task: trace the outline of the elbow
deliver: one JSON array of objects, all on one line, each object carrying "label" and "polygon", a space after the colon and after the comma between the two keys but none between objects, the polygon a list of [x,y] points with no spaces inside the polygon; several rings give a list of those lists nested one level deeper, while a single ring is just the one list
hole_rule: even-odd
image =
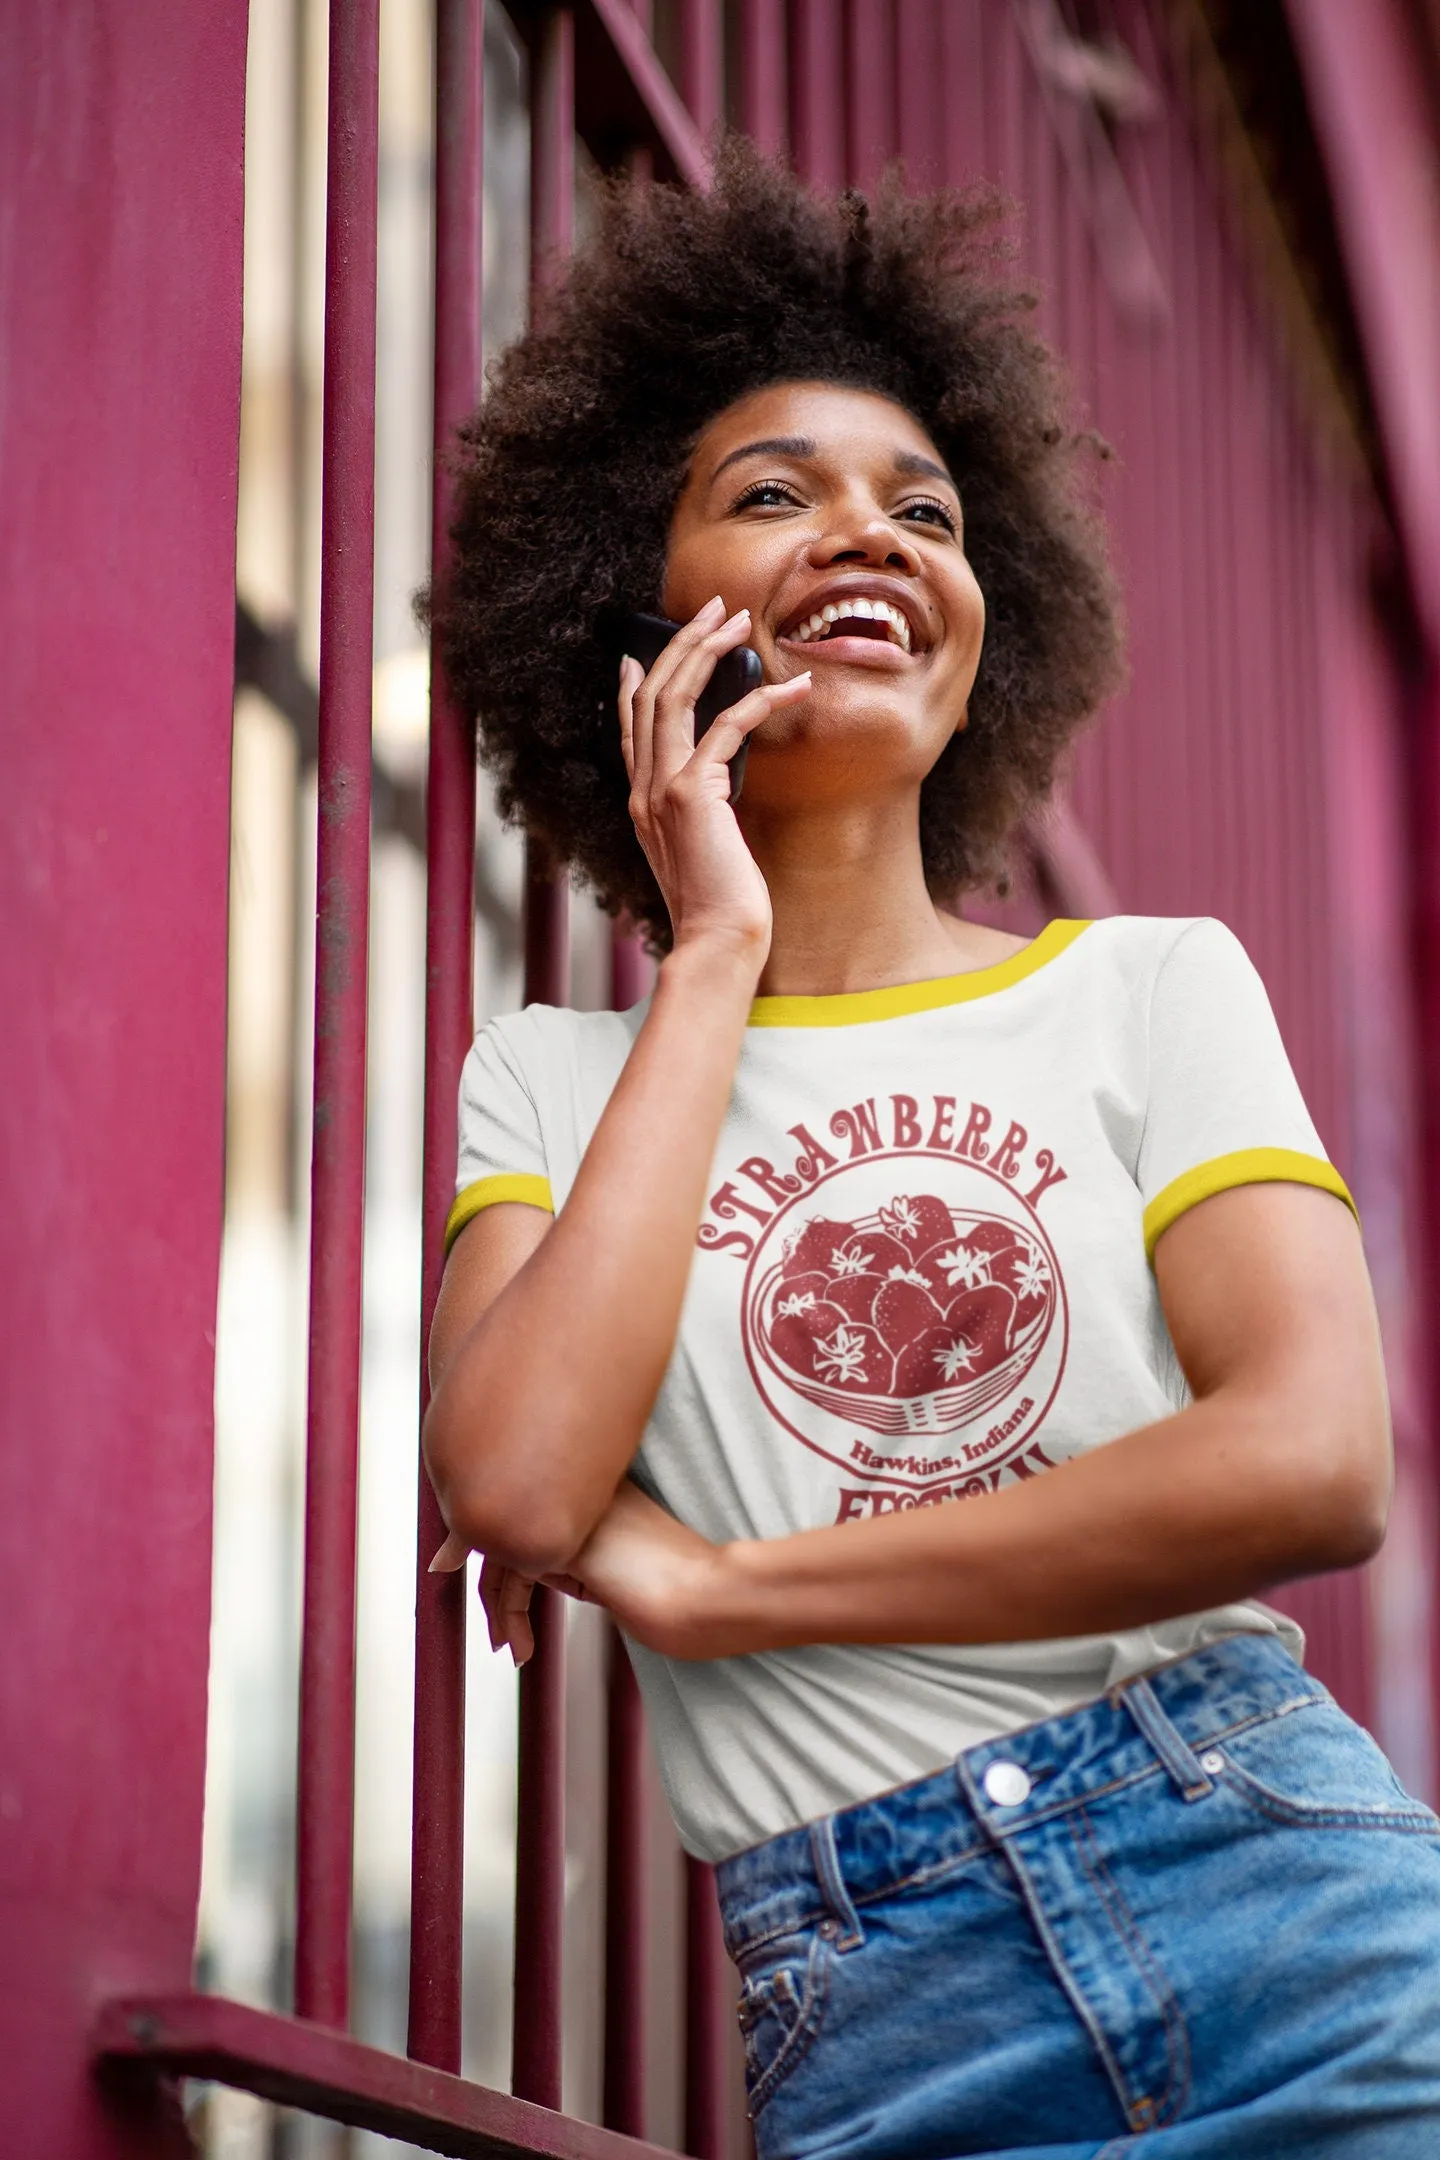
[{"label": "elbow", "polygon": [[510,1498],[487,1488],[471,1491],[461,1488],[448,1502],[442,1501],[450,1525],[473,1550],[493,1558],[533,1582],[567,1571],[585,1540],[588,1530],[576,1524],[565,1510],[548,1506],[533,1492]]},{"label": "elbow", "polygon": [[475,1551],[494,1558],[533,1581],[566,1569],[594,1525],[581,1519],[565,1495],[538,1490],[538,1481],[517,1478],[503,1461],[475,1459],[473,1445],[463,1451],[449,1446],[445,1423],[433,1402],[421,1435],[425,1463],[449,1530]]},{"label": "elbow", "polygon": [[1387,1525],[1392,1485],[1387,1435],[1386,1444],[1349,1449],[1333,1466],[1329,1476],[1313,1477],[1307,1512],[1310,1518],[1301,1567],[1296,1572],[1308,1574],[1355,1567],[1372,1559],[1383,1544]]}]

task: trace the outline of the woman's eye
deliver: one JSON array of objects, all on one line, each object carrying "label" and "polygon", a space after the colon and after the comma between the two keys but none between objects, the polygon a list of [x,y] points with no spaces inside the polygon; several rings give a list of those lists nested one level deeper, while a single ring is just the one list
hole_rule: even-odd
[{"label": "woman's eye", "polygon": [[732,506],[735,511],[752,507],[793,507],[800,501],[797,493],[786,483],[776,480],[763,480],[753,483],[743,491]]},{"label": "woman's eye", "polygon": [[958,522],[953,511],[942,501],[932,498],[918,498],[905,503],[897,513],[900,518],[937,525],[953,535],[958,531]]}]

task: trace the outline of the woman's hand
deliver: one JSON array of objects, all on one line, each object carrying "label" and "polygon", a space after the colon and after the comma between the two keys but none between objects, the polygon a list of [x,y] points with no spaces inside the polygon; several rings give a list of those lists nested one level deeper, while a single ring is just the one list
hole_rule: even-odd
[{"label": "woman's hand", "polygon": [[[646,1647],[676,1657],[703,1656],[705,1594],[716,1574],[718,1549],[674,1519],[628,1480],[623,1480],[609,1508],[569,1568],[542,1578],[545,1585],[580,1601],[604,1604],[628,1635]],[[478,1587],[493,1651],[509,1648],[517,1668],[533,1655],[534,1641],[529,1611],[535,1580],[487,1555],[483,1560]],[[449,1572],[464,1567],[468,1547],[452,1532],[430,1563],[430,1572]]]},{"label": "woman's hand", "polygon": [[621,1482],[612,1504],[564,1574],[545,1578],[552,1586],[584,1600],[604,1605],[627,1634],[645,1647],[671,1657],[695,1657],[709,1654],[705,1644],[705,1617],[722,1550],[672,1517],[628,1479]]},{"label": "woman's hand", "polygon": [[811,688],[809,672],[778,684],[763,684],[720,715],[696,745],[695,705],[721,655],[742,645],[751,627],[748,610],[724,619],[724,602],[717,596],[674,636],[647,676],[629,655],[621,663],[618,698],[623,750],[631,785],[629,812],[670,914],[676,947],[712,937],[756,955],[761,966],[768,953],[772,919],[768,892],[729,803],[728,763],[746,739],[774,710],[802,701]]}]

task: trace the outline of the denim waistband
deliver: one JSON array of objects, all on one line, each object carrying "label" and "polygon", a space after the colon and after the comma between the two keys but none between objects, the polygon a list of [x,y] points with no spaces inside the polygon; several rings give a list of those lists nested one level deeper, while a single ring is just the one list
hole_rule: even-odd
[{"label": "denim waistband", "polygon": [[[970,1748],[942,1770],[779,1835],[720,1862],[716,1878],[731,1957],[760,1941],[830,1918],[844,1927],[855,1906],[944,1873],[973,1854],[1083,1801],[1163,1771],[1191,1798],[1211,1789],[1199,1754],[1209,1745],[1260,1721],[1330,1697],[1271,1635],[1239,1634],[1191,1653],[1063,1714]],[[985,1773],[999,1763],[1019,1769],[988,1780]]]}]

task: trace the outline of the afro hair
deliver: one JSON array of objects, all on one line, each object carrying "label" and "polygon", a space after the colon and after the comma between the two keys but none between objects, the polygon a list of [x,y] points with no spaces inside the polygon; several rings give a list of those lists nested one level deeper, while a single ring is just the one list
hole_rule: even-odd
[{"label": "afro hair", "polygon": [[1087,503],[1076,451],[1096,438],[1069,430],[1061,370],[1022,320],[1034,303],[999,276],[1001,200],[987,189],[915,199],[892,176],[871,203],[856,194],[823,199],[739,141],[722,145],[711,190],[613,184],[604,191],[597,228],[532,328],[492,366],[483,403],[459,433],[450,568],[429,599],[449,692],[478,722],[480,757],[496,779],[500,809],[592,885],[604,907],[633,917],[659,951],[669,942],[667,911],[629,819],[610,658],[599,625],[614,604],[658,611],[672,514],[696,439],[718,414],[752,391],[781,381],[823,381],[884,394],[928,431],[960,487],[968,555],[987,603],[986,640],[965,731],[952,739],[922,787],[920,840],[930,890],[946,898],[1003,874],[1006,842],[1022,815],[1048,793],[1062,748],[1118,680],[1122,633],[1101,530]]}]

